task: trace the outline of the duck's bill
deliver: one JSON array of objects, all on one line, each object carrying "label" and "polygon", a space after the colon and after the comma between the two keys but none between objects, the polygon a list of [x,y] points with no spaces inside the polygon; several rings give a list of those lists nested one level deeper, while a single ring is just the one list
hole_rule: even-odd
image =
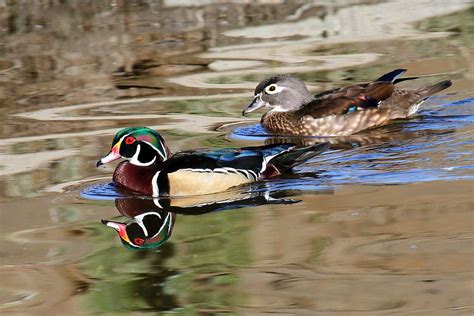
[{"label": "duck's bill", "polygon": [[101,220],[102,224],[103,224],[114,229],[118,232],[120,237],[125,241],[129,243],[130,243],[130,241],[126,231],[126,224],[118,222],[101,219],[103,220]]},{"label": "duck's bill", "polygon": [[105,220],[103,219],[101,220],[102,224],[103,224],[109,227],[113,228],[118,231],[122,230],[124,229],[126,225],[122,223],[113,221]]},{"label": "duck's bill", "polygon": [[117,160],[121,158],[121,155],[118,153],[114,151],[110,151],[108,155],[104,157],[97,161],[96,166],[98,167],[104,164]]},{"label": "duck's bill", "polygon": [[120,148],[121,142],[117,142],[112,148],[108,155],[104,157],[97,161],[96,166],[97,167],[104,164],[117,160],[121,158],[120,152]]},{"label": "duck's bill", "polygon": [[251,103],[243,110],[242,115],[244,116],[247,114],[266,106],[266,102],[262,101],[262,100],[260,97],[260,95],[256,95]]}]

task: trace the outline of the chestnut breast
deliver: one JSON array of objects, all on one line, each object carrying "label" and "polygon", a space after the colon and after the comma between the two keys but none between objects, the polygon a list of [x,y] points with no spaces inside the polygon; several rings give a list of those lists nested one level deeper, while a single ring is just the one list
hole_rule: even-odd
[{"label": "chestnut breast", "polygon": [[136,166],[127,161],[122,161],[116,168],[113,177],[113,181],[119,185],[136,192],[148,195],[152,195],[152,179],[157,170],[156,171],[156,166],[145,167],[141,166]]}]

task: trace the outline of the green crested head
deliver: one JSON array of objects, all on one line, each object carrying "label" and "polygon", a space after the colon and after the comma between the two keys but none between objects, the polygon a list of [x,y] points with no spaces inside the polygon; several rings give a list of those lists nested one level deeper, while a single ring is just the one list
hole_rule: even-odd
[{"label": "green crested head", "polygon": [[130,127],[119,130],[115,135],[112,142],[111,150],[108,155],[97,162],[97,166],[122,158],[128,159],[133,164],[139,166],[148,166],[154,163],[168,159],[169,154],[169,150],[165,144],[164,140],[158,132],[146,127]]},{"label": "green crested head", "polygon": [[[114,137],[112,144],[112,147],[122,140],[129,136],[139,141],[147,142],[155,147],[166,157],[166,151],[167,149],[164,144],[165,144],[164,140],[160,134],[154,130],[147,127],[127,127],[129,128],[124,128],[117,132]],[[128,141],[131,142],[131,140]]]}]

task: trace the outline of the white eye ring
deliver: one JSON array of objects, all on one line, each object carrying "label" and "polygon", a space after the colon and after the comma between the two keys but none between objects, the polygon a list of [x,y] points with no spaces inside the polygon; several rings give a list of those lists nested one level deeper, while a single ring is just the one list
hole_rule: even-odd
[{"label": "white eye ring", "polygon": [[274,94],[278,93],[283,90],[283,87],[281,87],[276,84],[271,84],[265,88],[265,92],[269,94]]}]

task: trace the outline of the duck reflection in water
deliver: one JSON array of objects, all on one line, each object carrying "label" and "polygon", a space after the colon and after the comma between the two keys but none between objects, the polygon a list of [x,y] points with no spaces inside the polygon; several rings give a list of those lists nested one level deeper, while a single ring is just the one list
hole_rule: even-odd
[{"label": "duck reflection in water", "polygon": [[259,191],[248,193],[234,193],[233,199],[229,199],[229,194],[213,195],[207,196],[213,200],[206,202],[201,198],[199,202],[192,198],[183,198],[176,202],[169,198],[163,198],[157,199],[133,197],[116,199],[115,204],[117,209],[121,215],[129,218],[128,222],[122,222],[102,219],[103,224],[116,230],[123,244],[130,249],[145,249],[156,248],[164,244],[170,238],[178,214],[189,215],[197,215],[220,211],[267,204],[290,204],[299,202],[300,201],[281,197],[290,195],[290,191],[279,191],[270,193],[269,191]]},{"label": "duck reflection in water", "polygon": [[[125,222],[121,222],[108,220],[102,220],[102,223],[107,226],[113,228],[117,231],[122,242],[127,248],[136,249],[146,249],[159,247],[167,241],[171,235],[176,218],[176,214],[170,212],[156,211],[145,209],[142,213],[138,212],[135,216],[131,217],[129,221]],[[129,201],[137,200],[135,199],[128,199],[126,200],[116,200],[116,205],[127,205]]]},{"label": "duck reflection in water", "polygon": [[422,122],[413,118],[410,122],[406,120],[398,120],[393,122],[389,125],[367,130],[353,135],[333,137],[313,137],[291,136],[280,136],[270,134],[258,125],[246,126],[239,126],[232,131],[232,137],[236,139],[253,140],[260,140],[264,139],[266,145],[271,145],[288,143],[292,143],[301,146],[309,146],[323,142],[330,143],[330,150],[343,150],[357,148],[372,145],[399,146],[400,142],[413,140],[422,137],[430,137],[449,134],[453,133],[456,129],[448,127],[446,122],[442,121],[440,117],[432,117],[425,115]]}]

